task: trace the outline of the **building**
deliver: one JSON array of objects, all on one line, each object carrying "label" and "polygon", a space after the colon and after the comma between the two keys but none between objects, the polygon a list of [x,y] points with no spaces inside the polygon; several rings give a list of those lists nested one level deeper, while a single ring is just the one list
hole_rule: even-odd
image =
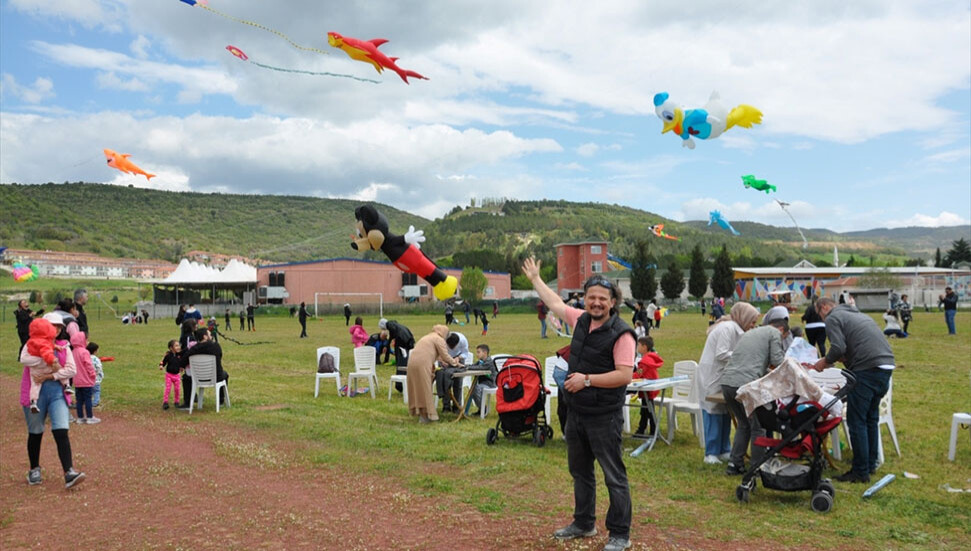
[{"label": "building", "polygon": [[[427,301],[432,300],[430,285],[413,274],[405,274],[389,262],[344,258],[330,259],[259,266],[257,276],[260,295],[276,301],[287,295],[284,302],[292,304],[306,303],[310,305],[318,304],[341,305],[345,303],[362,303]],[[483,300],[495,300],[511,298],[511,274],[496,272],[484,272],[488,283],[483,294]],[[443,268],[446,274],[461,278],[461,269]]]},{"label": "building", "polygon": [[854,267],[816,267],[804,261],[795,267],[734,268],[735,288],[734,299],[745,301],[768,300],[770,293],[782,290],[792,291],[793,303],[805,302],[812,296],[837,298],[844,290],[854,295],[858,294],[863,301],[857,301],[861,309],[883,309],[887,303],[885,299],[891,288],[899,295],[907,294],[912,307],[936,306],[939,297],[947,286],[952,287],[962,303],[971,301],[971,270],[930,267],[900,267],[880,268],[881,276],[888,278],[888,284],[879,288],[860,286],[861,277],[874,272],[874,268]]},{"label": "building", "polygon": [[566,296],[572,292],[582,291],[584,282],[594,274],[602,274],[608,270],[607,241],[587,241],[576,243],[563,243],[555,245],[557,252],[557,289],[561,296]]},{"label": "building", "polygon": [[22,249],[6,249],[3,253],[3,261],[8,262],[20,261],[29,266],[36,266],[40,277],[84,278],[93,279],[153,279],[166,277],[176,270],[176,264],[160,260],[103,257],[93,253],[57,251],[45,251]]}]

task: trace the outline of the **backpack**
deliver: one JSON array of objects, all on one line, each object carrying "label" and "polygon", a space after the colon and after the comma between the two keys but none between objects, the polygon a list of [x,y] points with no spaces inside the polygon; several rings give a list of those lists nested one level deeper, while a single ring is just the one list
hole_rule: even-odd
[{"label": "backpack", "polygon": [[318,364],[317,373],[334,373],[336,370],[334,357],[329,352],[325,352],[320,356]]}]

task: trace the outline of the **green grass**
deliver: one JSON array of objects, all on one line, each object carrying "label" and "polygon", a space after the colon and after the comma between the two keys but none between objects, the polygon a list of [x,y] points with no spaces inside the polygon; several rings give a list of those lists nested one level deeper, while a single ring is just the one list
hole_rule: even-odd
[{"label": "green grass", "polygon": [[[370,471],[380,479],[393,479],[412,494],[430,496],[442,503],[467,503],[496,522],[538,512],[567,522],[572,511],[572,484],[566,469],[565,447],[554,419],[555,438],[541,449],[524,439],[485,446],[486,429],[495,425],[495,413],[483,421],[444,422],[424,427],[408,415],[399,393],[387,402],[388,366],[379,366],[378,398],[342,398],[323,380],[319,399],[313,397],[315,347],[327,345],[341,346],[344,370],[352,368],[352,349],[342,317],[309,322],[310,339],[296,339],[300,327],[294,318],[258,317],[256,333],[229,332],[229,336],[246,342],[269,341],[274,344],[243,346],[223,341],[224,363],[231,376],[232,406],[215,415],[210,397],[203,412],[189,416],[160,408],[164,380],[157,367],[168,339],[179,336],[172,320],[153,320],[148,326],[124,326],[110,319],[92,322],[91,339],[101,344],[101,354],[118,358],[107,365],[103,393],[106,419],[115,411],[157,422],[178,414],[190,427],[225,427],[214,446],[227,457],[271,470],[295,461],[324,468]],[[660,443],[652,452],[626,460],[633,493],[635,526],[644,523],[718,542],[760,541],[799,547],[818,545],[859,549],[955,549],[971,547],[971,494],[948,493],[939,486],[971,487],[971,449],[963,432],[955,463],[946,460],[951,413],[971,410],[971,313],[958,312],[959,337],[947,337],[942,314],[917,312],[911,325],[912,339],[891,340],[899,367],[894,376],[894,416],[903,456],[898,458],[884,428],[887,461],[879,473],[896,473],[899,479],[869,500],[860,498],[865,486],[838,484],[834,511],[824,516],[810,511],[808,491],[789,494],[759,489],[746,506],[734,501],[735,478],[724,477],[720,468],[702,464],[703,454],[684,417],[671,447]],[[472,346],[484,341],[496,352],[533,354],[541,359],[568,342],[564,339],[541,340],[535,314],[501,314],[491,325],[488,337],[479,336],[479,326],[462,326]],[[674,361],[699,358],[707,325],[701,314],[685,312],[669,315],[654,336],[666,364],[660,375],[670,375]],[[10,361],[16,338],[12,318],[0,326],[0,370],[6,376],[19,376],[19,366]],[[441,316],[395,316],[421,337]],[[608,499],[601,483],[599,500],[602,512]],[[915,480],[902,478],[904,469],[921,477]],[[390,488],[396,499],[407,500],[407,494]],[[369,328],[376,326],[374,318],[364,320]],[[625,439],[626,450],[636,443]]]}]

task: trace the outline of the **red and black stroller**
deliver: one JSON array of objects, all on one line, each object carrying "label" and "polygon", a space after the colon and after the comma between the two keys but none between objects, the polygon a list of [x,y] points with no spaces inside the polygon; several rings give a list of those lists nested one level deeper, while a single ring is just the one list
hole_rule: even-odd
[{"label": "red and black stroller", "polygon": [[545,417],[545,407],[546,393],[541,365],[537,359],[530,355],[516,355],[514,356],[498,356],[494,358],[501,366],[497,375],[496,409],[499,416],[496,426],[487,430],[486,441],[489,446],[497,441],[499,430],[507,438],[518,437],[523,434],[531,434],[533,442],[537,447],[542,447],[554,434]]},{"label": "red and black stroller", "polygon": [[[762,437],[756,438],[754,444],[766,448],[761,460],[752,462],[735,491],[738,502],[747,502],[759,476],[765,488],[781,491],[812,491],[810,506],[815,512],[829,512],[834,504],[835,489],[830,480],[822,478],[822,472],[826,464],[822,442],[828,433],[839,426],[843,417],[830,414],[830,409],[845,397],[856,383],[855,375],[846,370],[842,370],[847,383],[833,395],[826,395],[825,405],[819,401],[822,391],[816,386],[818,393],[812,400],[796,394],[781,401],[774,399],[759,404],[754,411],[760,425],[769,433],[775,433],[780,438]],[[771,375],[785,376],[785,371],[809,379],[803,369],[788,359],[772,373],[739,389],[739,394],[749,386],[756,390],[747,395],[769,397],[764,381]],[[795,370],[804,372],[799,375]]]}]

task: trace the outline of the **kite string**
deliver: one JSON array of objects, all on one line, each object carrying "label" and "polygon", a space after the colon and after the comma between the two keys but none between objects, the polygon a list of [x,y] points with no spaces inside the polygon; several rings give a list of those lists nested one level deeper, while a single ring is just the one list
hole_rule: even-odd
[{"label": "kite string", "polygon": [[282,38],[295,48],[306,51],[310,51],[326,55],[329,55],[329,52],[316,48],[303,46],[296,43],[283,33],[255,22],[237,18],[228,14],[221,12],[201,3],[196,3],[196,5],[215,14],[233,21],[267,31],[277,35]]},{"label": "kite string", "polygon": [[249,60],[249,62],[260,67],[272,70],[283,72],[304,74],[320,76],[329,76],[347,78],[353,79],[358,81],[379,84],[382,82],[376,80],[358,77],[346,74],[339,74],[327,72],[317,72],[293,69],[288,69],[276,67]]}]

